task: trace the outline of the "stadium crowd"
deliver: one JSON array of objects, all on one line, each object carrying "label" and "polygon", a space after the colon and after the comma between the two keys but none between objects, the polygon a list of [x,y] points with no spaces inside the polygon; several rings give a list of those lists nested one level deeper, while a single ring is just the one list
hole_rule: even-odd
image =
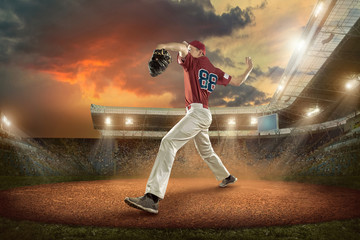
[{"label": "stadium crowd", "polygon": [[[263,176],[296,174],[305,175],[360,175],[359,161],[360,157],[360,133],[356,130],[345,133],[342,128],[338,127],[333,129],[320,129],[315,132],[294,132],[286,136],[282,135],[240,138],[216,138],[212,139],[213,148],[230,171],[238,176]],[[17,139],[2,133],[0,137],[0,175],[27,175],[31,176],[50,175],[110,175],[133,176],[148,176],[156,156],[161,140],[151,139],[121,139],[111,138],[89,139]],[[172,176],[212,176],[210,171],[199,155],[193,142],[188,142],[177,154],[172,172]]]}]

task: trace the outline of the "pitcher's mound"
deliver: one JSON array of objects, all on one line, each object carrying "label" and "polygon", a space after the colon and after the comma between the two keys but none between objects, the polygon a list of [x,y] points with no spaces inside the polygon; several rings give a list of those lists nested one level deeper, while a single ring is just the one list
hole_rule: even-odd
[{"label": "pitcher's mound", "polygon": [[0,215],[12,219],[37,221],[41,222],[80,225],[123,227],[163,228],[226,228],[285,225],[311,223],[360,217],[360,191],[345,188],[285,182],[239,180],[226,188],[219,188],[215,179],[197,178],[192,179],[172,178],[169,183],[167,192],[164,200],[160,201],[158,215],[153,215],[130,207],[123,202],[125,197],[137,197],[144,194],[146,179],[133,179],[62,183],[17,188],[0,192]]}]

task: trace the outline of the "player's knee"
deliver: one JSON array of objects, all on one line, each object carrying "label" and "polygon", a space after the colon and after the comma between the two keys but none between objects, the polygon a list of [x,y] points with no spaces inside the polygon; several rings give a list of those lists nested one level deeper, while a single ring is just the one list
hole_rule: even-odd
[{"label": "player's knee", "polygon": [[173,145],[173,140],[171,136],[167,135],[163,137],[161,141],[161,146],[168,147]]},{"label": "player's knee", "polygon": [[205,150],[199,151],[200,156],[206,161],[208,161],[214,153],[215,152],[211,149],[209,149]]}]

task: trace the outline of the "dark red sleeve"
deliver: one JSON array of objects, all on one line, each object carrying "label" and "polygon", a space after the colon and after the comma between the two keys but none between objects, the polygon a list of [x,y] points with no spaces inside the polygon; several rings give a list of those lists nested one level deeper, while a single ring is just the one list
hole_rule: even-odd
[{"label": "dark red sleeve", "polygon": [[189,70],[189,66],[190,67],[193,60],[193,56],[192,58],[191,54],[188,54],[184,57],[186,58],[181,58],[179,54],[178,54],[177,58],[178,62],[179,65],[180,63],[181,67],[182,65],[184,69]]},{"label": "dark red sleeve", "polygon": [[224,86],[228,85],[231,80],[232,77],[224,72],[220,69],[217,69],[217,74],[219,78],[217,82],[218,85],[224,85]]}]

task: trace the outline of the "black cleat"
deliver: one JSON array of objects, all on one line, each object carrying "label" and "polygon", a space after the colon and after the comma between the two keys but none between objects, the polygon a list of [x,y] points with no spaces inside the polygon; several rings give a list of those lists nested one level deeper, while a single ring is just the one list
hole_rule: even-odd
[{"label": "black cleat", "polygon": [[231,175],[230,176],[224,179],[223,180],[220,184],[219,187],[225,188],[223,187],[225,187],[229,184],[232,184],[236,182],[237,180],[237,178]]},{"label": "black cleat", "polygon": [[124,199],[125,203],[134,208],[138,209],[154,214],[158,214],[158,202],[156,202],[150,197],[146,194],[144,196],[135,198],[127,197]]}]

